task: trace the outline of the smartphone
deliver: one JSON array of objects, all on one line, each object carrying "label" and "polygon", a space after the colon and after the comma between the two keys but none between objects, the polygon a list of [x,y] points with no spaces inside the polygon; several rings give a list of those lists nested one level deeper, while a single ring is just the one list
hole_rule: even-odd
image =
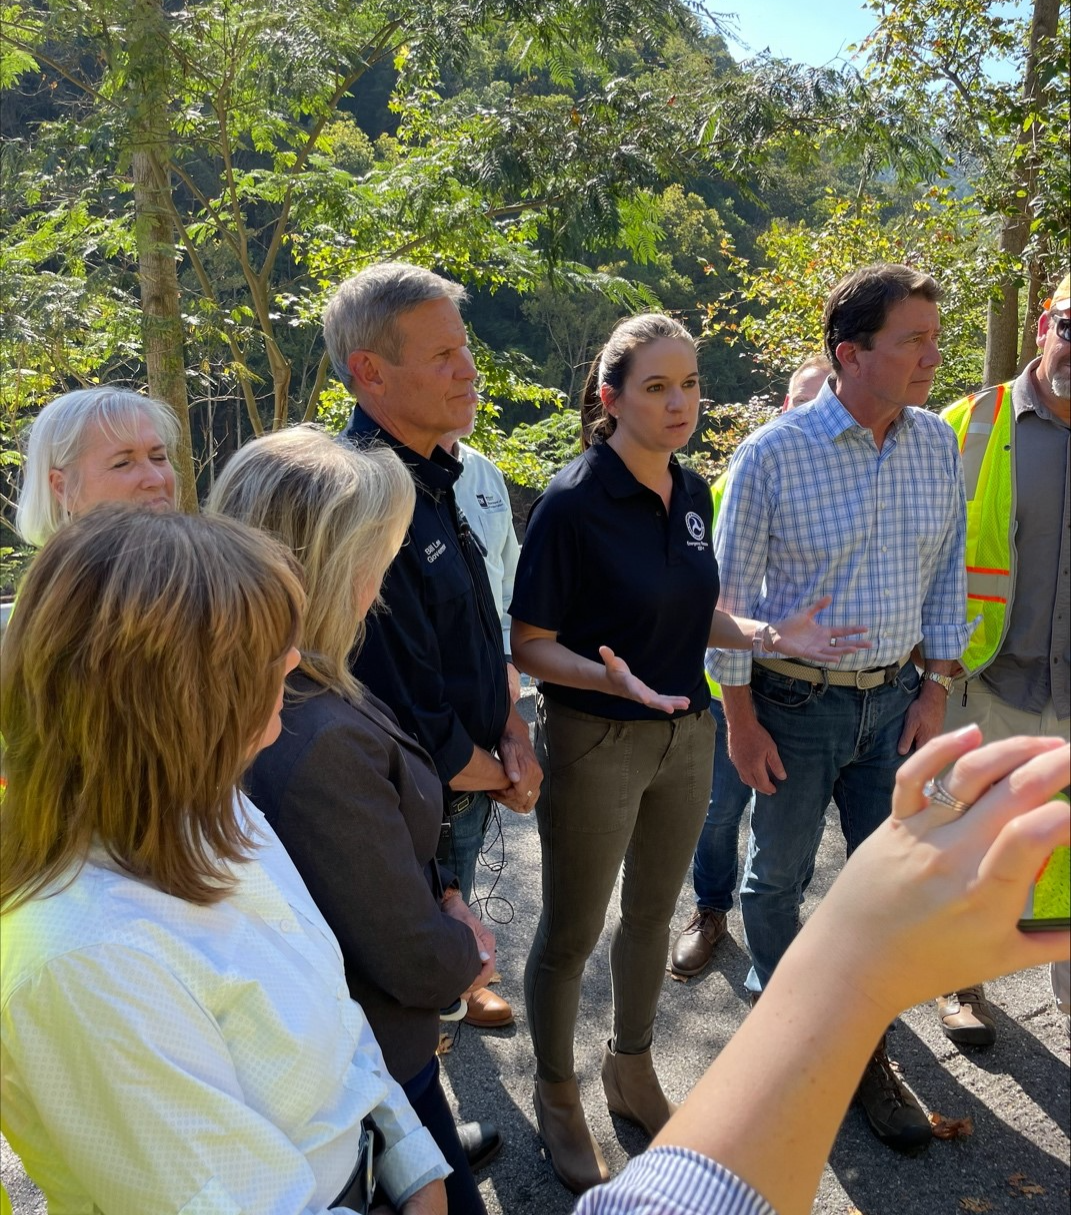
[{"label": "smartphone", "polygon": [[[1063,845],[1053,851],[1032,885],[1023,914],[1018,925],[1023,931],[1044,931],[1071,928],[1071,849]],[[1058,799],[1068,801],[1067,794],[1057,794]]]}]

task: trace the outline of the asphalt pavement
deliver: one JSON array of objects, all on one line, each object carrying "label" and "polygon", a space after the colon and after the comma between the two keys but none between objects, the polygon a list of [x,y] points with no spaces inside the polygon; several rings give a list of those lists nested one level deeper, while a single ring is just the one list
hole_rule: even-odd
[{"label": "asphalt pavement", "polygon": [[[1066,1215],[1071,1205],[1068,1023],[1054,1008],[1046,970],[1033,969],[986,986],[999,1024],[997,1045],[985,1051],[960,1051],[943,1037],[931,1005],[911,1009],[896,1022],[888,1046],[926,1110],[950,1118],[971,1118],[972,1135],[934,1143],[925,1155],[907,1159],[883,1147],[872,1135],[859,1110],[850,1110],[836,1141],[813,1210],[822,1215],[960,1215],[964,1212],[1016,1215]],[[491,1119],[501,1128],[506,1147],[479,1178],[489,1215],[563,1215],[572,1209],[573,1197],[557,1182],[537,1136],[531,1098],[533,1065],[522,1000],[522,970],[540,911],[539,844],[534,816],[521,817],[504,810],[501,837],[489,834],[486,861],[478,871],[476,889],[486,918],[495,922],[501,983],[495,989],[513,1003],[517,1024],[501,1031],[478,1031],[462,1025],[443,1063],[446,1089],[456,1104],[459,1120]],[[666,976],[656,1029],[655,1060],[665,1091],[679,1102],[742,1021],[748,1009],[743,984],[748,967],[739,912],[729,917],[730,939],[722,942],[707,973],[683,983]],[[586,970],[576,1044],[577,1071],[590,1124],[614,1174],[646,1144],[642,1131],[607,1113],[599,1075],[602,1048],[610,1029],[609,926]],[[843,863],[843,840],[835,814],[830,814],[804,916],[822,895]],[[44,1215],[44,1206],[23,1177],[7,1145],[3,1144],[2,1173],[17,1215]],[[672,926],[675,935],[693,911],[690,886],[685,884]],[[769,1151],[778,1152],[777,1108],[769,1110]],[[531,699],[521,702],[530,719]]]}]

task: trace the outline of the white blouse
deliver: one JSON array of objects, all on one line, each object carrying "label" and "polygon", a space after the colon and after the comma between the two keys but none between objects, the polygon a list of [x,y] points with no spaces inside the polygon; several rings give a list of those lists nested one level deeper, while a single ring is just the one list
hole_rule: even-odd
[{"label": "white blouse", "polygon": [[240,806],[259,843],[254,858],[232,869],[239,883],[223,902],[202,907],[168,895],[125,874],[99,847],[66,890],[29,901],[0,920],[0,1125],[54,1211],[142,1214],[322,1213],[347,1182],[356,1158],[361,1119],[370,1113],[387,1141],[376,1175],[393,1204],[400,1207],[416,1189],[451,1171],[387,1070],[360,1006],[349,998],[339,946],[279,841],[256,808],[243,797]]}]

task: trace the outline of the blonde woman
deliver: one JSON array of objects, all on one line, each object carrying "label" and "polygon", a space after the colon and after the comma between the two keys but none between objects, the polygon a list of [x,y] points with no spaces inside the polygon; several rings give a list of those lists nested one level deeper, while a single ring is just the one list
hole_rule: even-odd
[{"label": "blonde woman", "polygon": [[372,1121],[384,1139],[376,1170],[388,1198],[407,1215],[443,1215],[446,1165],[386,1068],[364,1013],[348,997],[338,945],[273,831],[236,786],[252,755],[279,735],[283,679],[296,663],[303,595],[291,559],[268,537],[229,521],[105,506],[61,528],[32,564],[1,650],[0,724],[7,746],[7,791],[0,810],[2,927],[0,1126],[51,1207],[135,1215],[190,1210],[318,1213],[359,1202],[357,1173]]},{"label": "blonde woman", "polygon": [[[438,1078],[439,1010],[494,973],[494,936],[471,914],[454,881],[434,860],[442,816],[441,784],[431,759],[401,727],[388,707],[356,682],[347,662],[412,517],[415,493],[409,471],[388,447],[360,449],[338,444],[313,427],[298,427],[256,440],[233,455],[211,493],[207,508],[264,529],[282,541],[302,564],[308,601],[300,665],[288,680],[281,738],[257,757],[249,774],[249,792],[281,839],[342,946],[350,993],[365,1010],[391,1071],[454,1170],[446,1185],[451,1215],[483,1215],[485,1209]],[[493,1128],[468,1123],[461,1129],[470,1152],[488,1159],[502,1142]]]},{"label": "blonde woman", "polygon": [[178,440],[178,425],[168,406],[128,389],[106,386],[70,392],[45,405],[31,426],[16,517],[16,529],[27,542],[37,547],[73,518],[102,503],[122,502],[155,510],[175,509],[177,479],[170,459]]}]

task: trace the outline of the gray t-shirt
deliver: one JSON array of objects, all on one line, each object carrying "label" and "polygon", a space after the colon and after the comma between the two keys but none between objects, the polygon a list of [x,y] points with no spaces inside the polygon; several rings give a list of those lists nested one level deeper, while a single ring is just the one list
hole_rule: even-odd
[{"label": "gray t-shirt", "polygon": [[1071,621],[1071,540],[1071,493],[1067,474],[1071,427],[1052,413],[1041,400],[1030,374],[1039,364],[1036,359],[1014,382],[1012,396],[1014,411],[1015,500],[1017,572],[1007,634],[998,654],[980,677],[999,698],[1019,709],[1041,714],[1051,698],[1059,718],[1071,716],[1071,643],[1068,638]]}]

